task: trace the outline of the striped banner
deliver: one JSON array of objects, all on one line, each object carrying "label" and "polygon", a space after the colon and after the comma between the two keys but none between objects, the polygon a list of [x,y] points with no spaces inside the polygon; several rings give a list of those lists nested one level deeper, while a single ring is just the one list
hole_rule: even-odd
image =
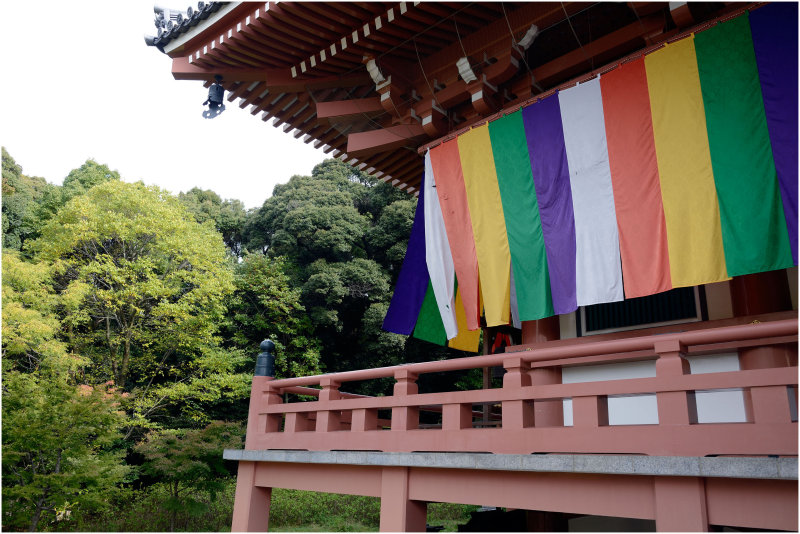
[{"label": "striped banner", "polygon": [[432,214],[439,208],[446,246],[436,254],[450,255],[464,301],[455,300],[458,329],[476,330],[477,296],[482,297],[488,327],[572,312],[580,306],[651,295],[672,289],[722,281],[734,276],[787,268],[797,264],[798,119],[797,114],[797,4],[771,4],[665,46],[594,79],[556,93],[471,130],[430,150],[426,158],[436,188],[427,188]]}]

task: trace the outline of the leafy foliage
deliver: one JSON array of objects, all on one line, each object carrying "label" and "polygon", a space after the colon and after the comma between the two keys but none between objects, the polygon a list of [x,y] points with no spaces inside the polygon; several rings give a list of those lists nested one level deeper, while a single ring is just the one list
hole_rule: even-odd
[{"label": "leafy foliage", "polygon": [[207,492],[214,498],[215,493],[223,489],[225,479],[229,474],[222,457],[223,449],[242,447],[243,430],[240,424],[216,421],[201,429],[179,430],[165,430],[149,433],[144,441],[134,448],[145,457],[144,471],[169,487],[169,497],[164,505],[171,512],[170,521],[170,531],[174,531],[177,514],[183,510],[191,515],[202,513],[208,505],[195,496],[201,492]]},{"label": "leafy foliage", "polygon": [[[403,356],[403,339],[381,331],[377,318],[391,299],[390,284],[401,264],[414,214],[415,201],[403,193],[358,171],[338,160],[327,160],[313,168],[311,176],[293,176],[288,183],[276,186],[271,197],[249,217],[244,234],[247,249],[262,251],[272,258],[285,257],[292,285],[301,290],[301,301],[308,312],[315,336],[322,342],[323,364],[328,371],[335,371],[401,363]],[[377,355],[371,349],[386,349]]]},{"label": "leafy foliage", "polygon": [[[234,353],[228,356],[219,352],[217,331],[224,318],[226,297],[233,289],[232,273],[221,238],[209,223],[198,225],[175,198],[158,188],[110,180],[97,186],[67,203],[43,229],[41,237],[32,244],[37,260],[52,264],[56,289],[63,295],[79,295],[76,305],[63,310],[65,322],[74,326],[71,341],[73,350],[92,359],[90,373],[96,382],[110,380],[130,392],[136,425],[146,425],[147,419],[171,417],[164,409],[178,399],[202,401],[221,391],[245,394],[248,376],[233,374],[242,355]],[[184,416],[198,418],[197,410]]]},{"label": "leafy foliage", "polygon": [[[239,200],[224,200],[212,191],[195,188],[176,197],[158,188],[122,182],[119,173],[90,159],[67,175],[61,187],[27,176],[3,148],[3,490],[4,528],[13,529],[97,530],[96,526],[128,530],[198,528],[212,516],[229,525],[232,490],[230,473],[220,458],[222,447],[240,448],[258,342],[267,338],[276,343],[276,376],[288,377],[453,356],[450,351],[380,330],[404,253],[416,206],[415,199],[336,160],[329,160],[277,187],[260,209],[247,211]],[[317,510],[333,506],[345,511],[364,508],[365,503],[334,495],[328,500],[313,499]],[[331,529],[376,528],[377,515],[362,525],[352,526],[349,516],[335,514],[321,523]],[[391,379],[359,385],[361,393],[380,394],[391,388]],[[135,511],[157,510],[159,523],[142,521]],[[228,509],[215,498],[224,486]],[[279,498],[273,510],[280,516]]]},{"label": "leafy foliage", "polygon": [[320,357],[319,344],[313,336],[310,322],[300,301],[300,290],[290,287],[284,259],[280,257],[271,259],[259,254],[248,254],[236,265],[234,282],[235,290],[229,305],[231,319],[229,327],[231,341],[241,349],[255,355],[260,342],[265,339],[271,339],[276,345],[275,371],[278,378],[320,373],[319,361]]},{"label": "leafy foliage", "polygon": [[48,195],[52,195],[56,187],[46,182],[43,178],[25,176],[22,172],[22,167],[18,165],[3,146],[2,151],[2,216],[3,248],[21,251],[26,243],[37,236],[40,224],[39,207],[44,197]]},{"label": "leafy foliage", "polygon": [[72,199],[85,194],[94,186],[113,181],[117,181],[121,179],[118,172],[110,169],[107,165],[98,163],[92,159],[88,159],[80,168],[74,169],[64,178],[62,186],[50,186],[42,197],[36,212],[37,223],[40,228],[53,218],[57,212]]},{"label": "leafy foliage", "polygon": [[16,252],[5,250],[2,260],[2,329],[4,369],[18,368],[29,371],[45,368],[62,372],[73,371],[85,363],[84,359],[68,354],[66,344],[58,338],[62,326],[55,312],[58,302],[64,300],[57,297],[50,286],[50,274],[46,265],[29,263],[21,260]]},{"label": "leafy foliage", "polygon": [[213,222],[215,228],[222,236],[224,242],[234,256],[242,256],[242,232],[247,216],[247,212],[242,201],[234,199],[227,199],[223,200],[214,192],[210,190],[204,190],[195,187],[185,193],[179,193],[178,198],[195,218],[197,222],[202,224],[209,220]]},{"label": "leafy foliage", "polygon": [[122,452],[114,450],[113,445],[118,438],[123,416],[115,407],[115,394],[103,388],[74,387],[61,376],[51,373],[25,374],[11,370],[3,375],[3,425],[2,429],[3,475],[3,526],[20,528],[36,531],[40,524],[66,519],[73,511],[80,512],[101,508],[129,470],[122,462]]}]

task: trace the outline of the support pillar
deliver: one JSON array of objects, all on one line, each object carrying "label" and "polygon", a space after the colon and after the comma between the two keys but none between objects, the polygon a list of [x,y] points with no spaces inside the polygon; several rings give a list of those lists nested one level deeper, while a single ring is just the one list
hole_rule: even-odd
[{"label": "support pillar", "polygon": [[[736,317],[791,310],[792,306],[786,270],[778,270],[735,277],[730,282],[733,312]],[[739,348],[739,359],[740,369],[745,370],[797,366],[797,351],[786,345],[772,345],[760,347]],[[763,419],[765,414],[755,414],[758,410],[754,405],[753,391],[744,389],[743,398],[747,421],[753,422],[756,418]],[[798,394],[795,387],[792,394]]]},{"label": "support pillar", "polygon": [[408,467],[384,467],[382,471],[381,490],[380,532],[426,532],[427,503],[423,501],[417,501],[409,499],[409,477],[410,471]]},{"label": "support pillar", "polygon": [[231,532],[266,532],[268,529],[271,500],[271,488],[257,487],[255,483],[256,462],[239,461]]},{"label": "support pillar", "polygon": [[[791,310],[792,306],[786,270],[779,270],[734,277],[730,282],[731,296],[734,316],[738,317]],[[775,345],[764,347],[743,348],[739,350],[740,369],[745,370],[792,366],[797,364],[797,355],[784,345]]]},{"label": "support pillar", "polygon": [[656,476],[654,480],[655,510],[656,530],[671,532],[705,532],[709,530],[704,479],[696,477],[684,477]]}]

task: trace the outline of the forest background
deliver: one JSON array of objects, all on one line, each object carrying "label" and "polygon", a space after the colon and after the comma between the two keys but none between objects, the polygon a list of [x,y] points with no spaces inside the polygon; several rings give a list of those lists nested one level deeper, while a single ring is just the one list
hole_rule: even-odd
[{"label": "forest background", "polygon": [[[414,198],[335,159],[316,165],[310,176],[294,175],[255,210],[198,187],[176,196],[154,186],[122,181],[118,172],[91,159],[69,173],[60,186],[28,175],[2,148],[2,526],[4,530],[99,531],[229,530],[236,465],[221,459],[223,448],[242,448],[252,376],[261,340],[270,339],[276,344],[276,377],[289,377],[463,356],[460,352],[380,330],[405,253],[416,206]],[[312,503],[293,493],[278,503],[273,495],[272,526],[313,523],[315,507],[343,518],[357,509],[362,522],[321,527],[327,529],[371,530],[377,526],[377,502],[324,496]],[[352,392],[378,396],[392,391],[390,381],[375,381],[351,387]],[[440,517],[459,519],[465,510],[441,508]],[[461,388],[481,377],[449,377]]]}]

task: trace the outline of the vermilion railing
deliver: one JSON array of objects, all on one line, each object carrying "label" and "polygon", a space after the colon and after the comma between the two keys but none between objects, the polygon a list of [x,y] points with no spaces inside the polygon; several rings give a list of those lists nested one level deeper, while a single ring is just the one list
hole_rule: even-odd
[{"label": "vermilion railing", "polygon": [[[254,378],[246,445],[247,449],[362,450],[407,452],[572,453],[636,454],[682,456],[731,455],[796,455],[798,430],[791,404],[796,406],[798,367],[782,367],[691,375],[685,355],[729,352],[738,348],[779,347],[797,357],[797,319],[761,323],[582,343],[550,343],[544,348],[499,354],[288,379]],[[655,377],[566,384],[531,385],[531,374],[536,368],[655,359]],[[419,394],[416,382],[421,374],[499,366],[506,369],[501,388]],[[740,423],[696,423],[695,391],[742,390],[748,421]],[[658,423],[643,425],[608,425],[608,397],[645,394],[656,395]],[[388,377],[396,379],[393,396],[367,397],[340,392],[345,383]],[[559,416],[554,419],[548,410],[558,411],[563,399],[572,399],[573,425],[564,427]],[[283,403],[285,393],[317,396],[318,400]],[[496,425],[487,425],[478,408],[488,406]],[[431,412],[434,424],[420,425],[420,413]]]}]

